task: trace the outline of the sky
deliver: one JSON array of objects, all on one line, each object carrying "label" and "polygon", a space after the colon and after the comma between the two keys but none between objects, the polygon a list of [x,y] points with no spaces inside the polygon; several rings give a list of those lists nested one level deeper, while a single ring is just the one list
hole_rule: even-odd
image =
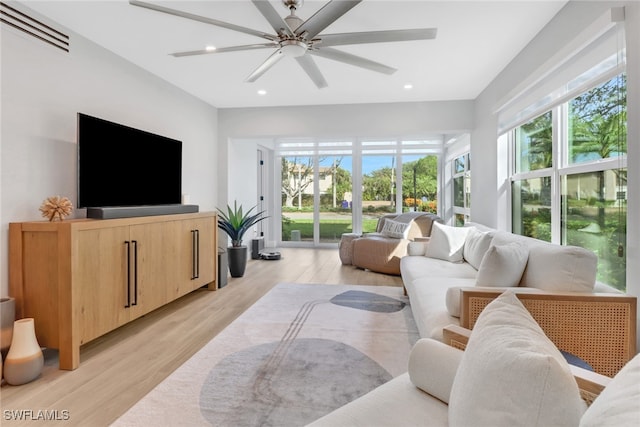
[{"label": "sky", "polygon": [[[384,155],[383,156],[377,155],[373,156],[363,156],[363,174],[368,174],[375,170],[392,166],[392,156]],[[352,156],[344,156],[342,161],[340,167],[352,173]],[[333,157],[325,157],[320,165],[323,166],[331,166],[333,161]],[[421,154],[416,156],[403,156],[404,162],[417,160],[423,156]]]}]

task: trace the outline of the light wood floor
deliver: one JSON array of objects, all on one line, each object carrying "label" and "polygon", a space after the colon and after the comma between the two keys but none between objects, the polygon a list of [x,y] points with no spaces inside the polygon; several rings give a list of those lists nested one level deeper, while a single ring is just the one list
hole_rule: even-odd
[{"label": "light wood floor", "polygon": [[[58,371],[55,352],[46,351],[46,360],[44,372],[36,381],[22,386],[10,386],[3,384],[0,390],[2,415],[0,425],[60,425],[107,426],[117,418],[202,347],[276,284],[281,282],[402,286],[400,277],[379,274],[341,265],[337,249],[299,249],[288,248],[281,250],[284,259],[278,261],[250,260],[244,278],[230,278],[227,286],[216,291],[199,290],[81,347],[81,366],[75,371]],[[8,420],[6,410],[33,410],[35,415],[39,410],[57,411],[60,418],[68,414],[69,421],[42,421],[22,423]]]}]

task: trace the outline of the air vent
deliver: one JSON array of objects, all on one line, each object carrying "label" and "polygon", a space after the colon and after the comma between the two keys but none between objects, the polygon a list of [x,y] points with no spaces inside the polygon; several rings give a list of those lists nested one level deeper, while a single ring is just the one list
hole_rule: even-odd
[{"label": "air vent", "polygon": [[0,20],[2,23],[19,30],[46,43],[64,51],[69,53],[69,36],[33,18],[1,1],[0,3]]}]

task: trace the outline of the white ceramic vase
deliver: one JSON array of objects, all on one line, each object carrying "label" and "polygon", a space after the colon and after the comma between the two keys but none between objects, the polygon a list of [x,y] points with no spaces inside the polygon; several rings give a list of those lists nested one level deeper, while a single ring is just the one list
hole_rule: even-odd
[{"label": "white ceramic vase", "polygon": [[44,357],[36,338],[33,318],[24,318],[14,322],[13,334],[10,348],[3,365],[4,377],[7,383],[13,385],[21,385],[32,381],[38,377],[42,371],[44,363]]},{"label": "white ceramic vase", "polygon": [[10,297],[2,297],[0,300],[0,352],[4,358],[9,349],[12,338],[13,326],[15,319],[15,299]]}]

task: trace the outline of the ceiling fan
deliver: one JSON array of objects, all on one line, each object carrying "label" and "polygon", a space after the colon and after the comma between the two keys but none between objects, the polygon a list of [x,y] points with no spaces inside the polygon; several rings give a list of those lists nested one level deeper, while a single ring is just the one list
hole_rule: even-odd
[{"label": "ceiling fan", "polygon": [[319,34],[327,27],[363,0],[331,0],[306,21],[296,15],[297,9],[302,6],[303,0],[282,0],[283,5],[290,10],[290,15],[282,18],[268,0],[252,0],[252,2],[270,24],[276,34],[271,34],[214,19],[137,0],[130,0],[129,4],[248,34],[269,40],[265,43],[219,48],[213,48],[173,53],[173,57],[179,57],[270,48],[276,49],[267,59],[246,78],[246,82],[254,82],[285,56],[294,58],[318,88],[327,87],[327,82],[312,57],[317,56],[349,64],[389,75],[395,73],[396,69],[380,63],[333,48],[333,46],[358,44],[434,39],[438,30],[434,28],[358,32],[331,34]]}]

